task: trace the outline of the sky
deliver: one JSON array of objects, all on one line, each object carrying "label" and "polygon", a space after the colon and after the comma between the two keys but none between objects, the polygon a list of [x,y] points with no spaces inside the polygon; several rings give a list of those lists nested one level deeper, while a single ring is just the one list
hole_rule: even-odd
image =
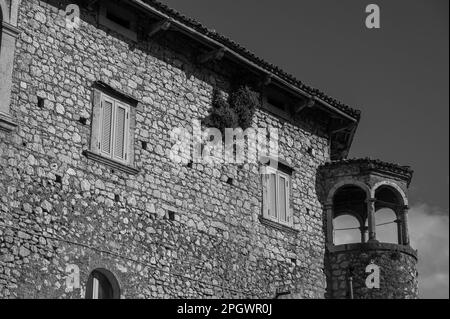
[{"label": "sky", "polygon": [[[246,0],[234,1],[212,0],[159,0],[171,7],[232,39],[266,60],[279,66],[305,83],[318,88],[334,98],[362,111],[362,118],[349,157],[371,157],[412,167],[415,172],[409,195],[411,209],[409,217],[412,247],[419,250],[420,297],[425,298],[449,298],[449,241],[448,232],[449,216],[449,10],[449,0],[339,0]],[[373,3],[380,7],[380,29],[369,29],[365,27],[366,6]]]}]

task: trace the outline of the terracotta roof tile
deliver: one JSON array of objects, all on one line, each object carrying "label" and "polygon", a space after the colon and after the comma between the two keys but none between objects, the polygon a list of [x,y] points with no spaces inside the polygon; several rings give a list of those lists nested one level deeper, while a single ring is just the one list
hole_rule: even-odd
[{"label": "terracotta roof tile", "polygon": [[292,75],[284,71],[279,67],[264,60],[234,41],[226,37],[221,35],[215,31],[207,28],[197,21],[182,14],[162,3],[154,0],[143,0],[144,2],[175,20],[179,21],[187,26],[192,28],[210,38],[215,40],[228,48],[232,50],[268,71],[278,76],[287,82],[295,86],[309,94],[317,97],[350,116],[358,120],[360,119],[361,114],[360,110],[353,109],[347,105],[340,102],[335,99],[330,97],[323,92],[317,89],[303,83]]}]

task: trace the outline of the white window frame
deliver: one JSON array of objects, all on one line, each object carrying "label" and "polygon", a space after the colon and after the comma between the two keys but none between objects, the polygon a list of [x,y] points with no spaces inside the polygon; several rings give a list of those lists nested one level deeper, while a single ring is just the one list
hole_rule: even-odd
[{"label": "white window frame", "polygon": [[[130,162],[129,146],[130,122],[130,106],[102,92],[100,99],[100,115],[99,124],[97,128],[99,137],[98,144],[98,152],[103,156],[124,164],[129,164]],[[117,111],[119,107],[125,109],[125,116],[124,139],[123,144],[124,154],[123,159],[116,156],[115,154],[116,126],[115,124],[116,122]],[[102,145],[104,118],[103,114],[104,110],[104,102],[108,102],[112,103],[112,112],[110,140],[110,153],[104,152],[102,148]]]},{"label": "white window frame", "polygon": [[[293,217],[291,205],[290,201],[291,187],[292,184],[291,179],[291,175],[281,171],[268,166],[265,169],[263,176],[263,190],[265,193],[263,197],[263,217],[277,223],[289,226],[293,226]],[[276,190],[275,191],[276,208],[275,217],[268,213],[270,208],[269,180],[268,176],[275,175],[275,186]],[[285,190],[285,198],[286,220],[283,220],[280,215],[281,209],[280,200],[280,177],[285,179],[285,184],[287,184]]]}]

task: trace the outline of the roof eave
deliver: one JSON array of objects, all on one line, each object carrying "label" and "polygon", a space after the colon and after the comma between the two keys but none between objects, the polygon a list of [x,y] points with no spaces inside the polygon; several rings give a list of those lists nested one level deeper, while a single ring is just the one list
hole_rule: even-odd
[{"label": "roof eave", "polygon": [[190,36],[194,36],[205,44],[215,49],[224,49],[229,56],[242,62],[256,70],[258,70],[262,75],[269,76],[283,87],[303,97],[308,99],[313,97],[317,101],[332,112],[354,122],[359,122],[359,116],[355,116],[340,110],[318,96],[314,96],[306,91],[291,83],[290,83],[275,73],[257,64],[239,53],[216,40],[198,31],[182,22],[175,19],[160,10],[141,0],[127,0],[164,20],[170,21],[173,28],[175,28],[184,33]]}]

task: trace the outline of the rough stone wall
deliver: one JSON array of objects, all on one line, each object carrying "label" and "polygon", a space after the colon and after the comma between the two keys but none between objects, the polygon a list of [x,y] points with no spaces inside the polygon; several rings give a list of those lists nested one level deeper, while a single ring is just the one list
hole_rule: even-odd
[{"label": "rough stone wall", "polygon": [[[378,250],[362,251],[355,250],[351,251],[335,252],[328,255],[329,260],[327,269],[327,273],[329,282],[327,289],[327,298],[345,299],[349,297],[349,285],[348,276],[350,267],[353,267],[353,291],[355,299],[414,299],[418,298],[418,291],[417,272],[416,267],[417,259],[411,255],[403,252]],[[366,268],[373,261],[375,265],[380,266],[380,289],[375,288],[371,289],[367,288],[365,281],[369,274],[365,272]]]},{"label": "rough stone wall", "polygon": [[[259,223],[263,195],[257,165],[210,167],[196,164],[191,168],[178,166],[167,159],[171,144],[169,132],[174,127],[190,125],[192,119],[203,119],[210,109],[214,84],[226,89],[231,85],[226,67],[197,65],[192,62],[196,52],[190,43],[172,35],[149,42],[141,42],[135,46],[97,26],[94,15],[82,10],[82,27],[74,32],[66,30],[63,10],[69,2],[62,0],[59,8],[44,1],[22,0],[19,18],[20,37],[17,42],[11,112],[20,126],[11,134],[0,133],[0,265],[0,298],[84,298],[88,275],[95,268],[107,268],[120,282],[122,298],[225,297],[273,297],[277,288],[301,293],[302,298],[323,298],[325,293],[324,256],[325,249],[321,206],[316,195],[316,168],[329,158],[327,138],[315,134],[308,124],[294,126],[259,109],[255,119],[255,127],[274,126],[281,129],[280,155],[296,169],[292,179],[295,232],[286,232]],[[98,79],[138,100],[135,136],[135,165],[141,171],[136,175],[129,175],[88,159],[81,154],[90,146],[90,120],[92,113],[92,83]],[[70,292],[65,287],[67,264],[77,264],[80,269],[81,288]],[[168,218],[168,211],[175,211],[174,221]],[[44,98],[43,108],[38,107],[38,97]],[[85,125],[79,122],[80,116],[89,119]],[[149,142],[146,151],[141,147],[141,141]],[[233,186],[226,183],[229,177],[234,179]],[[306,151],[312,147],[312,156]]]}]

